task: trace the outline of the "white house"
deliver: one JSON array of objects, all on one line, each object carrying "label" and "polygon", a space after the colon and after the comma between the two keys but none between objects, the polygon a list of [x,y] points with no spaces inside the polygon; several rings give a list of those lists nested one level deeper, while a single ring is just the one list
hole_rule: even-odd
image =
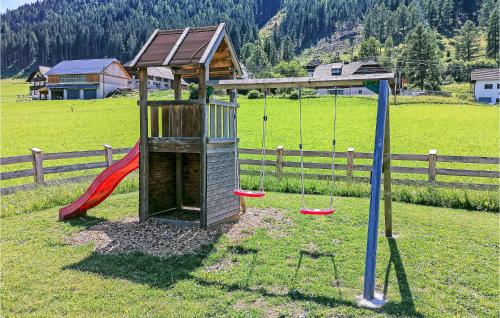
[{"label": "white house", "polygon": [[[362,74],[384,73],[388,73],[390,72],[374,61],[360,61],[347,63],[342,63],[320,64],[316,61],[312,61],[305,67],[309,75],[315,78],[319,78],[333,76],[346,76]],[[347,87],[338,87],[337,89],[327,88],[318,89],[317,92],[319,95],[334,94],[336,91],[338,95],[345,95],[349,96],[354,95],[377,95],[376,93],[364,86],[351,86]]]},{"label": "white house", "polygon": [[48,71],[46,74],[48,78],[48,93],[49,99],[90,99],[103,98],[115,90],[121,88],[127,88],[130,77],[119,61],[113,58],[106,59],[69,60],[61,62]]},{"label": "white house", "polygon": [[472,71],[471,76],[471,83],[472,83],[475,100],[481,103],[486,103],[491,104],[500,103],[500,69],[476,69]]},{"label": "white house", "polygon": [[31,84],[29,88],[29,94],[32,99],[47,99],[48,92],[47,87],[47,81],[46,74],[50,69],[50,67],[40,66],[32,72],[29,76],[26,81]]},{"label": "white house", "polygon": [[[148,89],[153,90],[165,90],[172,89],[172,85],[174,76],[170,68],[164,67],[147,67],[148,79]],[[139,89],[139,82],[137,69],[129,67],[131,61],[128,62],[123,65],[129,74],[130,74],[131,78],[128,83],[128,87],[132,89]],[[183,80],[181,80],[181,85],[185,86],[189,85]]]}]

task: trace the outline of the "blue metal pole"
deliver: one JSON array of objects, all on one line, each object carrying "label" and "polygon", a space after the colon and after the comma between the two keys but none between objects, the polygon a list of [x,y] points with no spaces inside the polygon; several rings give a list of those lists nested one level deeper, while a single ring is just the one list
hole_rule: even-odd
[{"label": "blue metal pole", "polygon": [[380,81],[376,126],[374,150],[373,164],[371,172],[371,182],[370,203],[367,240],[364,285],[363,298],[370,300],[374,298],[375,278],[378,228],[381,184],[383,160],[383,153],[385,133],[386,115],[388,104],[388,98],[389,88],[387,79]]}]

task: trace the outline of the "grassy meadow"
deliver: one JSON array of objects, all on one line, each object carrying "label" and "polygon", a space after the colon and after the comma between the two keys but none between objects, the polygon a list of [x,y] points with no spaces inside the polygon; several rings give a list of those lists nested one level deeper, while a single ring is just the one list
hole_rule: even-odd
[{"label": "grassy meadow", "polygon": [[[0,296],[4,316],[138,317],[297,317],[304,314],[308,317],[495,317],[498,313],[498,215],[484,212],[471,213],[467,211],[394,203],[394,230],[398,239],[388,239],[380,235],[377,264],[377,290],[385,292],[389,303],[381,310],[373,311],[357,307],[355,297],[362,292],[368,199],[338,198],[335,203],[338,212],[331,217],[317,219],[297,214],[300,201],[299,195],[270,193],[262,200],[248,201],[251,207],[280,209],[284,219],[262,210],[262,225],[257,228],[244,228],[244,238],[236,239],[225,233],[214,243],[193,254],[180,256],[160,257],[138,252],[134,253],[118,252],[109,254],[96,252],[94,243],[72,245],[67,243],[68,238],[107,220],[114,221],[137,215],[137,192],[114,195],[91,212],[88,217],[66,222],[56,222],[57,205],[47,209],[3,218],[1,251],[3,272]],[[320,206],[328,201],[328,196],[312,196],[311,203]],[[141,235],[121,224],[121,231],[133,236]],[[116,239],[115,244],[127,244]]]},{"label": "grassy meadow", "polygon": [[[55,152],[100,149],[105,142],[116,148],[131,147],[137,140],[139,131],[137,96],[129,96],[87,101],[46,101],[16,102],[16,95],[27,92],[27,84],[17,81],[2,80],[1,85],[2,90],[1,117],[1,156],[30,154],[29,148],[36,147],[46,152]],[[459,104],[452,98],[433,97],[403,98],[398,97],[398,105],[391,105],[391,141],[392,153],[404,153],[427,154],[430,149],[437,149],[439,154],[489,156],[498,156],[499,132],[497,128],[500,108],[475,104]],[[372,152],[376,117],[376,99],[364,97],[339,97],[337,116],[337,151],[344,151],[350,147],[362,152]],[[399,201],[476,210],[498,210],[498,196],[492,192],[446,189],[411,188],[394,186],[395,199]],[[268,99],[268,126],[266,139],[267,149],[282,145],[287,149],[298,149],[299,140],[298,119],[298,101],[272,97]],[[331,146],[332,130],[332,97],[303,99],[303,126],[304,150],[329,150]],[[241,147],[259,148],[261,141],[261,122],[264,99],[250,100],[242,95],[239,100],[241,106],[238,112],[238,125]],[[338,182],[335,195],[366,197],[369,193],[369,186]],[[266,185],[269,190],[291,192],[300,191],[298,180],[276,180],[269,178]],[[438,176],[438,181],[455,181],[477,183],[497,183],[493,179]],[[328,183],[313,181],[306,184],[306,192],[311,193],[328,193]],[[50,166],[103,160],[97,156],[93,158],[57,160],[43,163]],[[485,169],[485,167],[472,164],[439,163],[439,167],[463,169]],[[31,177],[1,181],[2,186],[33,182]],[[0,167],[2,171],[24,169],[30,169],[31,163]],[[426,162],[409,162],[393,161],[394,165],[426,167]],[[68,177],[96,174],[95,169],[63,174]],[[394,174],[394,178],[408,178],[426,180],[427,175],[414,175]],[[172,91],[152,93],[153,98],[173,98]],[[246,187],[254,187],[258,184],[254,178],[243,178]],[[62,178],[58,173],[45,176],[47,180]],[[357,164],[369,164],[367,160],[357,159]],[[368,172],[356,172],[356,176],[368,176]],[[328,173],[328,171],[314,171],[310,173]],[[298,171],[289,167],[288,172]],[[290,156],[289,160],[299,160]],[[338,159],[339,164],[346,159]]]},{"label": "grassy meadow", "polygon": [[[105,143],[117,147],[131,147],[138,138],[139,121],[136,99],[124,97],[87,101],[49,101],[15,102],[15,94],[27,93],[27,85],[18,82],[2,80],[1,139],[2,156],[29,154],[28,148],[37,147],[47,152],[98,149]],[[393,153],[428,153],[429,149],[438,149],[440,154],[492,156],[498,155],[499,132],[498,128],[499,108],[479,105],[435,104],[424,102],[391,106],[391,140]],[[358,151],[372,152],[376,113],[376,102],[373,98],[339,97],[338,106],[337,147],[341,152],[352,146]],[[268,98],[268,123],[267,144],[271,149],[281,144],[287,149],[298,149],[298,102],[280,98]],[[304,149],[328,150],[331,144],[332,112],[330,97],[303,99],[304,115]],[[261,139],[261,123],[263,100],[248,100],[242,96],[239,100],[240,104],[238,124],[242,147],[259,148]]]},{"label": "grassy meadow", "polygon": [[[0,247],[3,282],[0,286],[1,316],[140,317],[349,317],[495,317],[499,314],[498,261],[498,213],[472,212],[455,207],[465,207],[470,210],[498,210],[498,194],[479,191],[393,188],[396,201],[452,207],[456,209],[394,202],[394,240],[379,236],[376,288],[387,296],[389,303],[380,310],[370,310],[357,307],[356,296],[362,292],[368,203],[368,185],[337,184],[334,203],[337,211],[332,217],[316,218],[299,215],[300,196],[292,193],[269,192],[263,200],[247,200],[252,216],[262,222],[242,230],[241,236],[233,237],[230,232],[224,233],[214,242],[193,253],[177,256],[156,256],[141,252],[101,253],[93,240],[79,245],[68,244],[68,239],[84,231],[91,237],[95,233],[92,227],[137,216],[138,194],[137,174],[133,174],[122,182],[113,195],[86,216],[66,222],[56,222],[58,208],[76,199],[91,181],[43,188],[2,196],[2,238]],[[1,157],[27,154],[32,146],[47,152],[99,149],[105,143],[117,147],[131,147],[138,138],[138,110],[134,96],[90,101],[48,101],[16,102],[16,94],[26,94],[27,85],[12,81],[1,81]],[[427,97],[406,101],[390,108],[393,153],[427,153],[429,149],[438,149],[440,154],[498,156],[498,124],[499,108],[474,104],[444,103],[442,99],[431,99]],[[339,98],[337,142],[339,152],[353,146],[358,151],[372,151],[375,119],[376,101],[372,98],[345,98]],[[268,148],[282,145],[287,149],[298,149],[298,102],[271,97],[268,102]],[[331,100],[327,98],[304,99],[304,148],[319,150],[329,149],[331,140]],[[239,131],[242,147],[259,148],[263,101],[240,98]],[[307,204],[316,207],[328,205],[327,184],[307,180]],[[272,191],[295,192],[299,189],[298,180],[277,180],[269,178],[267,184]],[[142,234],[128,227],[127,223],[117,223],[118,230],[136,239]],[[256,187],[256,179],[244,177],[245,186]],[[115,244],[129,244],[108,232]],[[155,93],[155,98],[168,98],[172,92]],[[67,164],[72,160],[60,160],[51,164]],[[383,226],[383,214],[381,210],[380,231]],[[17,170],[23,165],[8,167]]]}]

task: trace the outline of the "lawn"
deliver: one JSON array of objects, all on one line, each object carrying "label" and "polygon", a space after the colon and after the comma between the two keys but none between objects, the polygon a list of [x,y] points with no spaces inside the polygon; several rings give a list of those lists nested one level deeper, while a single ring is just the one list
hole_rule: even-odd
[{"label": "lawn", "polygon": [[[89,101],[51,101],[15,102],[15,95],[27,91],[27,85],[17,82],[2,80],[1,127],[1,156],[28,154],[28,148],[37,147],[47,152],[98,149],[105,143],[118,147],[131,147],[138,138],[139,121],[136,99],[123,97]],[[391,107],[391,140],[393,153],[428,153],[429,149],[438,149],[440,154],[498,156],[499,133],[498,129],[499,107],[472,105],[418,103],[409,105],[405,104]],[[337,141],[338,149],[344,151],[351,146],[358,151],[372,151],[377,100],[357,97],[343,97],[338,100],[338,118]],[[280,98],[270,98],[268,102],[268,123],[267,144],[271,149],[281,144],[287,149],[298,149],[298,102]],[[303,99],[304,110],[304,149],[326,150],[331,148],[331,99],[327,98]],[[241,96],[238,125],[242,147],[259,147],[263,100],[249,100]]]},{"label": "lawn", "polygon": [[[137,192],[112,196],[100,206],[92,210],[87,218],[64,222],[56,222],[57,206],[37,212],[6,216],[2,220],[2,283],[1,290],[2,316],[62,316],[207,317],[297,317],[305,313],[309,317],[397,316],[430,317],[498,317],[498,214],[427,207],[398,203],[394,204],[396,239],[387,240],[383,235],[379,236],[377,275],[377,289],[386,293],[389,302],[381,311],[357,308],[355,298],[362,292],[368,200],[357,198],[335,198],[337,213],[331,217],[319,218],[302,216],[297,213],[300,201],[298,195],[271,193],[262,200],[251,201],[251,214],[260,214],[261,224],[256,228],[243,229],[239,238],[224,233],[213,243],[192,254],[177,256],[155,256],[144,253],[121,250],[119,244],[128,244],[109,233],[119,253],[100,252],[92,242],[81,245],[67,244],[68,238],[97,224],[137,216]],[[130,228],[130,223],[119,223],[117,231],[130,238],[142,234]],[[323,195],[308,198],[318,206],[329,200]],[[183,238],[187,245],[191,238],[189,234]]]},{"label": "lawn", "polygon": [[[336,215],[320,219],[297,214],[300,201],[298,194],[270,193],[262,200],[249,201],[250,211],[240,222],[221,232],[213,242],[185,255],[155,255],[149,250],[129,248],[132,240],[161,245],[167,233],[149,234],[145,239],[140,229],[151,225],[122,222],[123,218],[137,217],[137,174],[125,180],[110,198],[90,212],[88,217],[65,222],[56,222],[58,207],[70,202],[83,192],[89,182],[42,188],[2,197],[2,282],[0,289],[3,316],[103,316],[208,317],[219,316],[242,317],[293,317],[364,316],[461,317],[465,316],[496,317],[499,312],[498,213],[432,207],[394,202],[394,240],[380,235],[377,274],[377,289],[386,294],[389,302],[382,310],[373,311],[356,307],[356,296],[362,292],[367,223],[368,198],[335,197]],[[1,156],[27,154],[30,147],[38,147],[47,152],[98,149],[104,142],[116,147],[131,147],[138,137],[138,109],[133,96],[91,101],[51,101],[15,102],[15,95],[24,93],[27,85],[2,80]],[[427,153],[429,149],[438,149],[440,154],[498,156],[498,107],[450,104],[415,99],[411,103],[391,107],[391,122],[393,153]],[[376,104],[373,98],[339,98],[337,139],[340,152],[352,146],[358,151],[372,151]],[[270,149],[282,144],[287,149],[296,149],[298,144],[298,102],[272,97],[268,102],[269,129],[267,143]],[[304,99],[304,148],[329,150],[331,125],[331,101],[327,98]],[[263,100],[240,98],[239,125],[242,147],[259,147]],[[451,189],[449,200],[483,203],[493,197],[498,210],[497,193],[468,195]],[[292,192],[298,187],[297,180],[270,181],[274,188]],[[204,233],[174,230],[182,236],[180,249]],[[326,206],[329,197],[309,194],[307,201],[310,206]],[[414,195],[427,205],[437,195],[432,188]],[[324,193],[325,185],[312,182],[306,187],[310,193]],[[95,239],[105,234],[112,241],[105,246]],[[349,195],[353,193],[339,185],[337,195]],[[82,244],[74,244],[74,237],[87,238]],[[395,197],[406,195],[395,186]],[[246,179],[247,186],[255,183],[255,179]],[[242,226],[237,236],[232,232]]]}]

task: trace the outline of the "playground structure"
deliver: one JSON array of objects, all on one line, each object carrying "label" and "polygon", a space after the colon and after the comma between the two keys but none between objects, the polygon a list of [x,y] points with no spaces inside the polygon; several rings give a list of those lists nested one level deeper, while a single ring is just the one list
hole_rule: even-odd
[{"label": "playground structure", "polygon": [[[363,299],[376,306],[377,300],[374,292],[379,209],[382,171],[384,175],[385,234],[392,237],[392,205],[390,163],[389,96],[389,82],[395,78],[393,73],[375,73],[344,76],[253,79],[236,79],[242,72],[224,23],[217,26],[163,31],[155,30],[143,47],[132,61],[130,67],[138,69],[139,79],[140,134],[139,147],[139,217],[141,222],[153,217],[175,224],[209,227],[238,218],[243,197],[260,197],[264,196],[263,187],[257,192],[242,190],[238,182],[237,89],[260,89],[264,91],[276,88],[327,88],[363,85],[379,92],[373,163],[371,174],[371,190]],[[147,79],[147,67],[169,66],[174,74],[174,100],[148,100]],[[196,79],[198,83],[198,99],[182,101],[180,80],[184,78]],[[66,216],[73,216],[99,203],[114,190],[110,185],[98,201],[88,203],[89,198],[84,198],[66,211]],[[301,213],[325,215],[333,213],[332,198],[329,209],[308,209],[302,204]],[[215,89],[228,91],[229,101],[221,101],[210,96]],[[265,149],[265,125],[268,117],[264,111],[263,122],[263,149]],[[334,168],[334,156],[332,162],[332,180]],[[335,135],[331,143],[335,147]],[[302,139],[299,148],[302,154]]]}]

